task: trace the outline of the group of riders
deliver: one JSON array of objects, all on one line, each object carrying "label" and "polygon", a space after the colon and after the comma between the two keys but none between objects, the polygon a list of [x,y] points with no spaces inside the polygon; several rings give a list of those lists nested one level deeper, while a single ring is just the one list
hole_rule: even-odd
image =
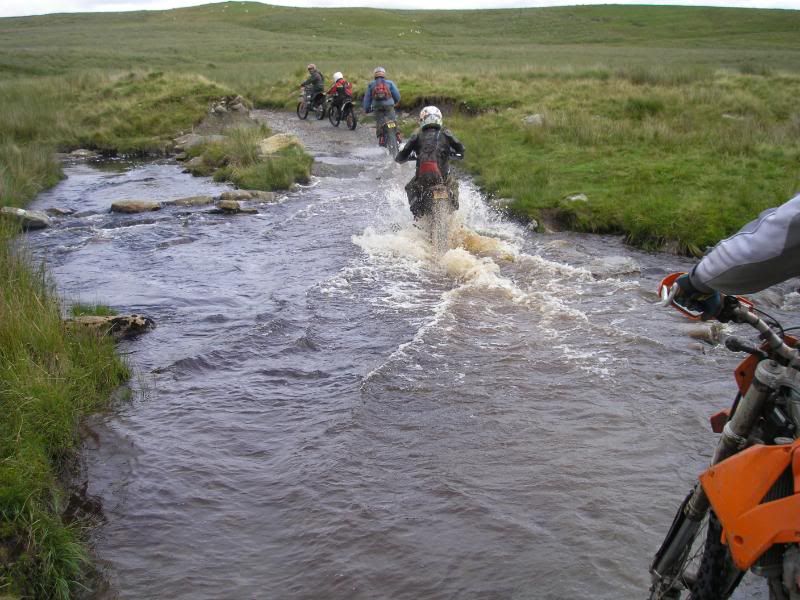
[{"label": "group of riders", "polygon": [[[691,310],[702,319],[726,322],[737,317],[738,294],[756,292],[800,274],[800,193],[780,206],[767,210],[732,236],[722,241],[688,272],[676,278],[670,296],[677,305]],[[426,188],[446,186],[451,203],[458,207],[457,183],[450,172],[448,163],[452,152],[463,156],[465,146],[443,124],[441,111],[436,106],[427,106],[420,111],[418,128],[396,155],[395,160],[400,163],[416,158],[415,176],[406,187],[411,211],[416,219],[425,215],[423,199]],[[393,81],[387,79],[385,70],[378,66],[362,100],[365,113],[375,113],[379,142],[383,145],[384,122],[396,120],[395,107],[400,102],[400,93]],[[673,575],[659,572],[662,566],[678,564],[679,574],[684,574],[683,560],[675,549],[690,548],[676,535],[674,539],[671,528],[664,546],[678,558],[660,550],[651,568],[653,576],[652,598],[678,598],[682,588],[669,578]],[[732,589],[721,576],[727,567],[720,562],[712,565],[716,579],[681,580],[680,584],[691,590],[691,598],[728,598]],[[775,593],[772,579],[770,598],[800,598],[800,559],[794,559],[798,564],[790,563],[791,552],[787,550],[783,559],[783,584],[790,595]],[[339,71],[334,76],[335,82],[326,93],[339,103],[352,98],[352,86]],[[323,78],[314,65],[308,65],[309,77],[304,84],[323,90]],[[712,591],[711,596],[700,594],[701,590]],[[798,493],[798,482],[796,478],[794,492]],[[795,453],[795,478],[798,472]],[[684,532],[683,525],[675,531]],[[707,549],[710,557],[717,556]],[[730,427],[726,424],[723,434]]]},{"label": "group of riders", "polygon": [[[758,219],[746,225],[736,234],[720,243],[689,273],[678,279],[678,299],[702,312],[704,319],[719,318],[723,309],[722,295],[753,292],[800,274],[800,193],[781,206],[765,211]],[[426,106],[419,114],[419,126],[394,159],[402,163],[416,156],[416,176],[405,186],[411,210],[415,217],[420,217],[420,193],[427,186],[445,182],[457,205],[457,183],[449,169],[449,159],[452,153],[464,156],[464,145],[444,126],[441,112],[436,106]],[[384,67],[375,67],[372,80],[366,91],[362,103],[365,113],[376,113],[376,133],[380,139],[385,121],[396,119],[395,106],[400,102],[400,93],[395,83],[387,78]],[[352,86],[338,71],[334,76],[334,83],[325,93],[339,103],[352,98]],[[308,64],[309,76],[301,86],[312,86],[315,91],[324,92],[324,78],[314,64]]]},{"label": "group of riders", "polygon": [[[424,190],[443,183],[447,188],[450,202],[454,209],[458,209],[458,182],[450,172],[449,161],[452,154],[463,158],[465,147],[448,129],[443,127],[442,112],[436,106],[425,106],[419,114],[419,126],[395,157],[399,164],[412,159],[416,160],[415,175],[405,188],[408,198],[410,209],[415,219],[421,218],[425,211]],[[386,70],[380,66],[373,69],[373,77],[364,94],[362,106],[366,114],[374,113],[376,122],[376,135],[380,146],[386,145],[384,124],[396,121],[395,107],[399,104],[401,96],[397,85],[391,80],[386,78]],[[353,100],[353,88],[340,71],[333,74],[334,84],[325,91],[324,77],[314,63],[307,65],[308,77],[300,86],[313,97],[321,93],[330,98],[333,106],[340,110],[344,103]]]}]

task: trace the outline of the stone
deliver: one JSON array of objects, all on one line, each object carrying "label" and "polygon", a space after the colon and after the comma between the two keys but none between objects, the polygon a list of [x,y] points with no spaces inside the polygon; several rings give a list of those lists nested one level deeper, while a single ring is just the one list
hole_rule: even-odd
[{"label": "stone", "polygon": [[565,197],[564,200],[568,202],[588,202],[588,197],[582,193],[574,194]]},{"label": "stone", "polygon": [[158,202],[142,200],[123,200],[112,203],[111,208],[111,212],[131,214],[146,212],[161,210],[161,204]]},{"label": "stone", "polygon": [[143,315],[135,314],[130,315],[102,316],[87,315],[83,316],[75,317],[66,321],[68,325],[75,326],[95,332],[99,335],[111,335],[116,339],[120,339],[132,336],[137,335],[155,327],[155,322],[150,318]]},{"label": "stone", "polygon": [[69,156],[73,158],[87,159],[90,158],[95,158],[99,155],[95,152],[87,149],[77,149],[70,152]]},{"label": "stone", "polygon": [[534,114],[524,117],[522,120],[525,125],[534,126],[540,126],[544,125],[544,116],[541,114]]},{"label": "stone", "polygon": [[262,140],[259,144],[259,153],[262,157],[269,156],[289,147],[294,146],[302,148],[302,144],[298,138],[295,135],[286,133],[279,133]]},{"label": "stone", "polygon": [[242,208],[237,200],[219,200],[216,205],[215,209],[209,211],[213,214],[225,214],[229,215],[238,214],[257,214],[258,210],[254,208]]},{"label": "stone", "polygon": [[72,215],[76,212],[71,209],[64,209],[56,207],[45,208],[45,212],[50,216],[59,217],[64,216],[68,216]]},{"label": "stone", "polygon": [[252,200],[266,202],[272,202],[276,200],[276,195],[274,192],[258,190],[233,190],[224,192],[219,196],[220,200],[236,200],[234,201]]},{"label": "stone", "polygon": [[165,202],[165,205],[186,207],[210,205],[214,203],[214,199],[210,196],[204,196],[196,196],[181,198]]},{"label": "stone", "polygon": [[234,200],[221,200],[216,203],[216,208],[220,211],[226,213],[237,213],[241,212],[241,207],[238,201]]},{"label": "stone", "polygon": [[51,223],[50,219],[44,212],[38,211],[31,211],[14,207],[5,206],[0,209],[0,215],[14,220],[18,222],[25,231],[43,229],[49,227]]}]

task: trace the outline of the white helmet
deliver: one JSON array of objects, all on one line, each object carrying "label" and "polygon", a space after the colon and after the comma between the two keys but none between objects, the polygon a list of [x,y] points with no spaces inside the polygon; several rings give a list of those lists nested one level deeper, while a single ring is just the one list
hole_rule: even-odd
[{"label": "white helmet", "polygon": [[373,74],[375,78],[380,77],[385,77],[385,70],[384,68],[379,66],[374,69]]},{"label": "white helmet", "polygon": [[334,82],[338,81],[338,80],[343,78],[343,74],[340,72],[336,72],[333,74],[333,78]]},{"label": "white helmet", "polygon": [[441,127],[442,123],[442,113],[436,106],[427,106],[421,110],[419,117],[419,122],[421,127],[424,128],[428,126],[437,126]]}]

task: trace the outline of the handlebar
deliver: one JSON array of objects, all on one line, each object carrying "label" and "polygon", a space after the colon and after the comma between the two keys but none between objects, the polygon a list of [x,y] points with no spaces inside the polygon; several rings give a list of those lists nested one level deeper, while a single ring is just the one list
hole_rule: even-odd
[{"label": "handlebar", "polygon": [[[768,324],[755,313],[755,308],[749,300],[735,296],[721,295],[729,319],[737,323],[747,324],[757,330],[769,349],[770,353],[784,359],[788,365],[800,371],[800,352],[786,344],[782,338]],[[679,287],[673,278],[669,286],[662,282],[661,293],[661,306],[672,306],[690,318],[696,319],[700,316],[693,313],[686,307],[678,304],[674,299]],[[762,351],[752,352],[753,348],[734,338],[729,344],[726,339],[726,347],[732,350],[748,352],[755,355]],[[665,281],[669,281],[669,276]]]}]

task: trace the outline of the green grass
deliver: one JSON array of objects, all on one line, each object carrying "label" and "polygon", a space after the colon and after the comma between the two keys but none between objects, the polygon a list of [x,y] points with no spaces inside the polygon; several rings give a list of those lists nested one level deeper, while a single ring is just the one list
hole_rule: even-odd
[{"label": "green grass", "polygon": [[43,271],[31,267],[25,256],[12,251],[9,241],[15,230],[6,226],[0,229],[0,333],[0,442],[0,593],[37,598],[69,598],[76,582],[82,579],[88,561],[78,523],[66,524],[61,517],[65,504],[65,495],[60,484],[74,457],[78,442],[76,426],[83,416],[106,403],[111,391],[128,377],[127,369],[114,354],[112,341],[90,334],[68,331],[62,324],[62,309]]},{"label": "green grass", "polygon": [[77,303],[70,306],[69,313],[72,317],[87,316],[116,316],[118,313],[109,306],[102,304],[94,304]]},{"label": "green grass", "polygon": [[241,189],[262,190],[268,191],[289,189],[295,182],[305,183],[309,181],[313,158],[299,146],[290,146],[270,156],[260,156],[258,144],[272,133],[265,125],[257,128],[242,128],[229,130],[224,141],[207,142],[195,145],[187,150],[187,157],[200,159],[199,164],[189,165],[188,169],[195,175],[213,176],[214,180],[231,182]]},{"label": "green grass", "polygon": [[[488,193],[512,199],[508,210],[522,219],[535,218],[579,230],[624,234],[631,243],[655,249],[664,245],[695,254],[800,189],[800,11],[641,6],[595,6],[479,11],[410,11],[284,8],[246,2],[231,2],[170,11],[59,15],[0,19],[0,204],[22,206],[62,176],[52,152],[87,147],[108,154],[156,154],[164,152],[173,137],[200,123],[211,100],[239,92],[259,107],[292,108],[306,63],[313,61],[327,74],[341,69],[361,95],[377,62],[401,88],[403,113],[434,103],[444,108],[446,123],[467,145],[466,167]],[[67,598],[83,576],[86,555],[75,526],[62,523],[64,493],[58,481],[76,446],[75,425],[82,415],[102,405],[110,390],[127,376],[109,341],[65,331],[61,325],[62,308],[42,271],[9,250],[14,231],[4,226],[0,235],[0,595]],[[276,189],[308,177],[309,157],[291,147],[266,162],[257,157],[253,132],[233,135],[226,143],[198,149],[209,172],[245,188]],[[525,125],[524,117],[543,114],[542,125]],[[577,192],[587,195],[587,202],[566,200]]]}]

